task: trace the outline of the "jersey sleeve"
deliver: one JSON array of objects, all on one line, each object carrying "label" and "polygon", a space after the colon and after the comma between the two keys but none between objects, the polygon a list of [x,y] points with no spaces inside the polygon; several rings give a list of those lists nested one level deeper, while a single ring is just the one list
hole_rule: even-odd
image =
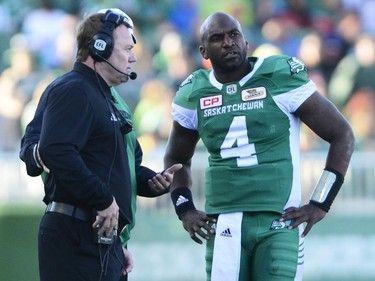
[{"label": "jersey sleeve", "polygon": [[282,102],[280,103],[286,112],[294,113],[301,105],[305,101],[317,90],[315,83],[309,79],[307,70],[303,62],[295,57],[283,56],[279,56],[275,64],[273,72],[273,80],[279,90],[274,92],[275,94],[274,98]]},{"label": "jersey sleeve", "polygon": [[181,83],[181,84],[172,103],[172,116],[173,120],[177,122],[182,126],[188,129],[197,130],[198,128],[198,122],[196,100],[192,98],[194,90],[195,78],[195,74],[193,73]]},{"label": "jersey sleeve", "polygon": [[195,130],[197,130],[198,125],[197,122],[197,112],[198,111],[185,108],[175,103],[172,103],[172,116],[173,120],[177,122],[182,126],[188,129]]}]

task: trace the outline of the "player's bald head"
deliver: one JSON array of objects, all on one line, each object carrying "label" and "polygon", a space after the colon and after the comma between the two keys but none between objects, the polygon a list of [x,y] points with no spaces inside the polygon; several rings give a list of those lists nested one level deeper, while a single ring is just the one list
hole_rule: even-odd
[{"label": "player's bald head", "polygon": [[210,31],[211,30],[224,25],[224,27],[226,23],[230,22],[236,26],[238,30],[242,33],[241,25],[240,24],[238,20],[234,17],[226,13],[221,12],[217,12],[217,13],[212,14],[206,18],[206,19],[202,24],[200,30],[200,38],[202,43],[204,42],[207,37],[207,36]]}]

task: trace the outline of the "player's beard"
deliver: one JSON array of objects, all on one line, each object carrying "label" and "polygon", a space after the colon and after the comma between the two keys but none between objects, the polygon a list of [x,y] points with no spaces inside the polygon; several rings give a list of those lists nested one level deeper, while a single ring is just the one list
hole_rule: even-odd
[{"label": "player's beard", "polygon": [[234,72],[238,71],[241,67],[242,66],[247,63],[247,61],[246,54],[245,56],[241,56],[237,59],[232,62],[227,62],[219,64],[221,65],[217,65],[216,64],[215,69],[218,69],[221,73],[226,74],[231,74]]}]

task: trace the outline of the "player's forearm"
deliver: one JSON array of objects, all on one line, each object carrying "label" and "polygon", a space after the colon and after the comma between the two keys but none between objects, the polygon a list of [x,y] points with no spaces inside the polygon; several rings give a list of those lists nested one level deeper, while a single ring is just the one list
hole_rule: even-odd
[{"label": "player's forearm", "polygon": [[164,156],[164,169],[166,169],[176,164],[180,163],[184,166],[174,175],[173,181],[171,185],[171,191],[172,191],[176,188],[183,186],[188,187],[190,187],[192,183],[191,174],[191,158],[187,157],[182,157],[184,153],[180,153],[177,151],[175,151],[176,145],[174,146],[168,146],[166,150],[166,152]]},{"label": "player's forearm", "polygon": [[183,163],[183,167],[174,175],[173,181],[171,185],[170,190],[171,192],[177,188],[182,187],[186,187],[190,188],[192,184],[192,178],[191,174],[190,163]]},{"label": "player's forearm", "polygon": [[344,181],[344,178],[347,171],[352,154],[354,150],[354,142],[355,142],[353,133],[349,125],[348,125],[341,129],[343,133],[336,136],[330,143],[330,147],[327,158],[326,166],[322,173],[321,177],[318,181],[310,198],[310,203],[318,207],[327,212],[328,212]]},{"label": "player's forearm", "polygon": [[331,141],[329,150],[326,162],[326,167],[332,168],[339,172],[344,176],[346,174],[352,154],[353,154],[355,144],[355,140],[354,135],[352,130],[349,126],[343,129],[343,133]]}]

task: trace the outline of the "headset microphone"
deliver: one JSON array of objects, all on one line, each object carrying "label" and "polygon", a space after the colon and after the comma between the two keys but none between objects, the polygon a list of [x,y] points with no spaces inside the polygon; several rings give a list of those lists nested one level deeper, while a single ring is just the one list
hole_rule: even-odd
[{"label": "headset microphone", "polygon": [[131,80],[135,80],[137,77],[137,73],[136,72],[132,72],[128,74],[125,75],[129,75],[128,76]]},{"label": "headset microphone", "polygon": [[137,77],[137,73],[135,72],[130,72],[129,74],[121,71],[114,66],[107,60],[104,57],[100,56],[99,57],[111,67],[115,70],[121,74],[128,76],[131,80],[135,80]]},{"label": "headset microphone", "polygon": [[109,61],[105,60],[103,61],[105,62],[115,70],[121,74],[128,76],[131,80],[135,80],[137,77],[137,73],[133,72],[129,73],[130,74],[121,71],[111,64]]}]

